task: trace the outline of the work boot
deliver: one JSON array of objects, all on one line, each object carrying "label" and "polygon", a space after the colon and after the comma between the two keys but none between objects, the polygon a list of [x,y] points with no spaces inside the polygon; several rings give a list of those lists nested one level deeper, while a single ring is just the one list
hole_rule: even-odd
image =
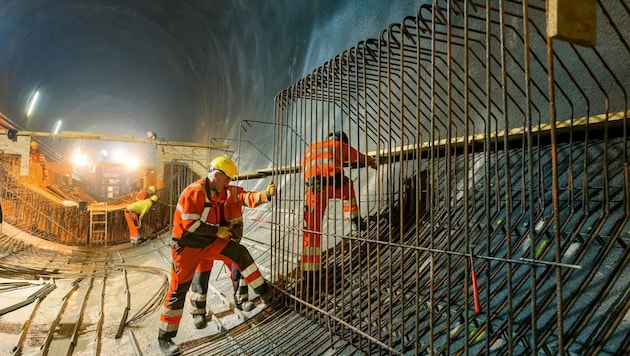
[{"label": "work boot", "polygon": [[236,308],[248,312],[254,309],[255,308],[255,304],[253,302],[249,301],[244,301],[246,302],[236,304]]},{"label": "work boot", "polygon": [[207,327],[207,322],[206,315],[202,314],[193,314],[193,319],[194,325],[196,329],[203,329]]},{"label": "work boot", "polygon": [[180,350],[178,345],[173,342],[170,338],[158,338],[159,345],[160,349],[164,355],[171,356],[181,355],[180,354]]},{"label": "work boot", "polygon": [[270,286],[268,282],[266,282],[267,286],[266,290],[261,294],[260,295],[261,300],[266,304],[269,304],[273,299],[273,287]]}]

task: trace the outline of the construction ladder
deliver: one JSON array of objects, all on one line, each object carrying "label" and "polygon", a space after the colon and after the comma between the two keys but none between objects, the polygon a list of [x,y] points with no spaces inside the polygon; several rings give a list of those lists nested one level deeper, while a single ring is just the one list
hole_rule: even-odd
[{"label": "construction ladder", "polygon": [[90,231],[89,246],[99,245],[107,245],[107,230],[108,226],[107,221],[107,211],[106,207],[101,210],[93,206],[90,210]]}]

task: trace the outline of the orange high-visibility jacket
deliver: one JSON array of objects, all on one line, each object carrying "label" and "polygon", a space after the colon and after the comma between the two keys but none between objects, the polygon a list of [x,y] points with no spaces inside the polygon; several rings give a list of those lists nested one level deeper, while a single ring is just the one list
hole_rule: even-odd
[{"label": "orange high-visibility jacket", "polygon": [[224,190],[216,192],[207,187],[210,194],[206,194],[206,178],[202,178],[186,187],[180,195],[173,221],[173,236],[181,240],[185,246],[189,241],[191,247],[203,247],[213,240],[209,238],[216,236],[219,226],[227,226],[232,219],[242,218],[242,206],[253,208],[268,202],[266,192],[252,192],[238,186],[229,186]]},{"label": "orange high-visibility jacket", "polygon": [[302,160],[303,174],[305,181],[312,177],[331,177],[338,173],[342,172],[344,162],[353,163],[359,162],[364,156],[351,146],[338,140],[332,139],[313,143],[306,149],[304,157]]},{"label": "orange high-visibility jacket", "polygon": [[136,196],[135,199],[137,201],[145,200],[145,199],[149,198],[148,193],[146,189],[142,189],[144,190],[139,191]]}]

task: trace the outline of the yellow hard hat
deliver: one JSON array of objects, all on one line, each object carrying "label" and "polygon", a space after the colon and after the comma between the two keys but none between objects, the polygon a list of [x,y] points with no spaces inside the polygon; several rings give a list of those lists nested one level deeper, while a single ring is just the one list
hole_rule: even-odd
[{"label": "yellow hard hat", "polygon": [[238,175],[238,171],[236,166],[233,161],[229,158],[225,156],[220,156],[213,159],[210,164],[208,171],[209,173],[213,170],[219,170],[223,172],[226,176],[232,179]]},{"label": "yellow hard hat", "polygon": [[156,195],[152,195],[150,198],[153,202],[157,202],[159,199],[160,198]]},{"label": "yellow hard hat", "polygon": [[30,144],[31,147],[36,148],[38,145],[39,144],[35,141],[31,141]]},{"label": "yellow hard hat", "polygon": [[149,191],[154,194],[156,193],[156,187],[154,186],[150,186],[146,189]]}]

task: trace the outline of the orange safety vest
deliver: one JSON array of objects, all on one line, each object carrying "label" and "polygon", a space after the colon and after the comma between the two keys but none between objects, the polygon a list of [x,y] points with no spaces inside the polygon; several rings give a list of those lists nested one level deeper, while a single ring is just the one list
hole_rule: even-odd
[{"label": "orange safety vest", "polygon": [[185,232],[194,233],[201,224],[204,223],[216,226],[228,225],[231,220],[236,219],[242,219],[242,206],[253,208],[268,202],[267,197],[265,192],[255,192],[247,191],[243,188],[238,186],[229,186],[225,189],[219,192],[211,191],[209,199],[205,188],[205,177],[187,186],[180,195],[173,219],[173,236],[177,238],[181,238]]},{"label": "orange safety vest", "polygon": [[135,199],[137,201],[145,200],[145,199],[149,198],[148,193],[146,189],[142,189],[144,190],[139,191],[136,196]]},{"label": "orange safety vest", "polygon": [[304,180],[307,180],[312,177],[331,177],[338,173],[342,172],[344,162],[355,163],[359,161],[359,152],[351,146],[338,140],[332,139],[324,141],[316,142],[307,147],[302,163]]}]

